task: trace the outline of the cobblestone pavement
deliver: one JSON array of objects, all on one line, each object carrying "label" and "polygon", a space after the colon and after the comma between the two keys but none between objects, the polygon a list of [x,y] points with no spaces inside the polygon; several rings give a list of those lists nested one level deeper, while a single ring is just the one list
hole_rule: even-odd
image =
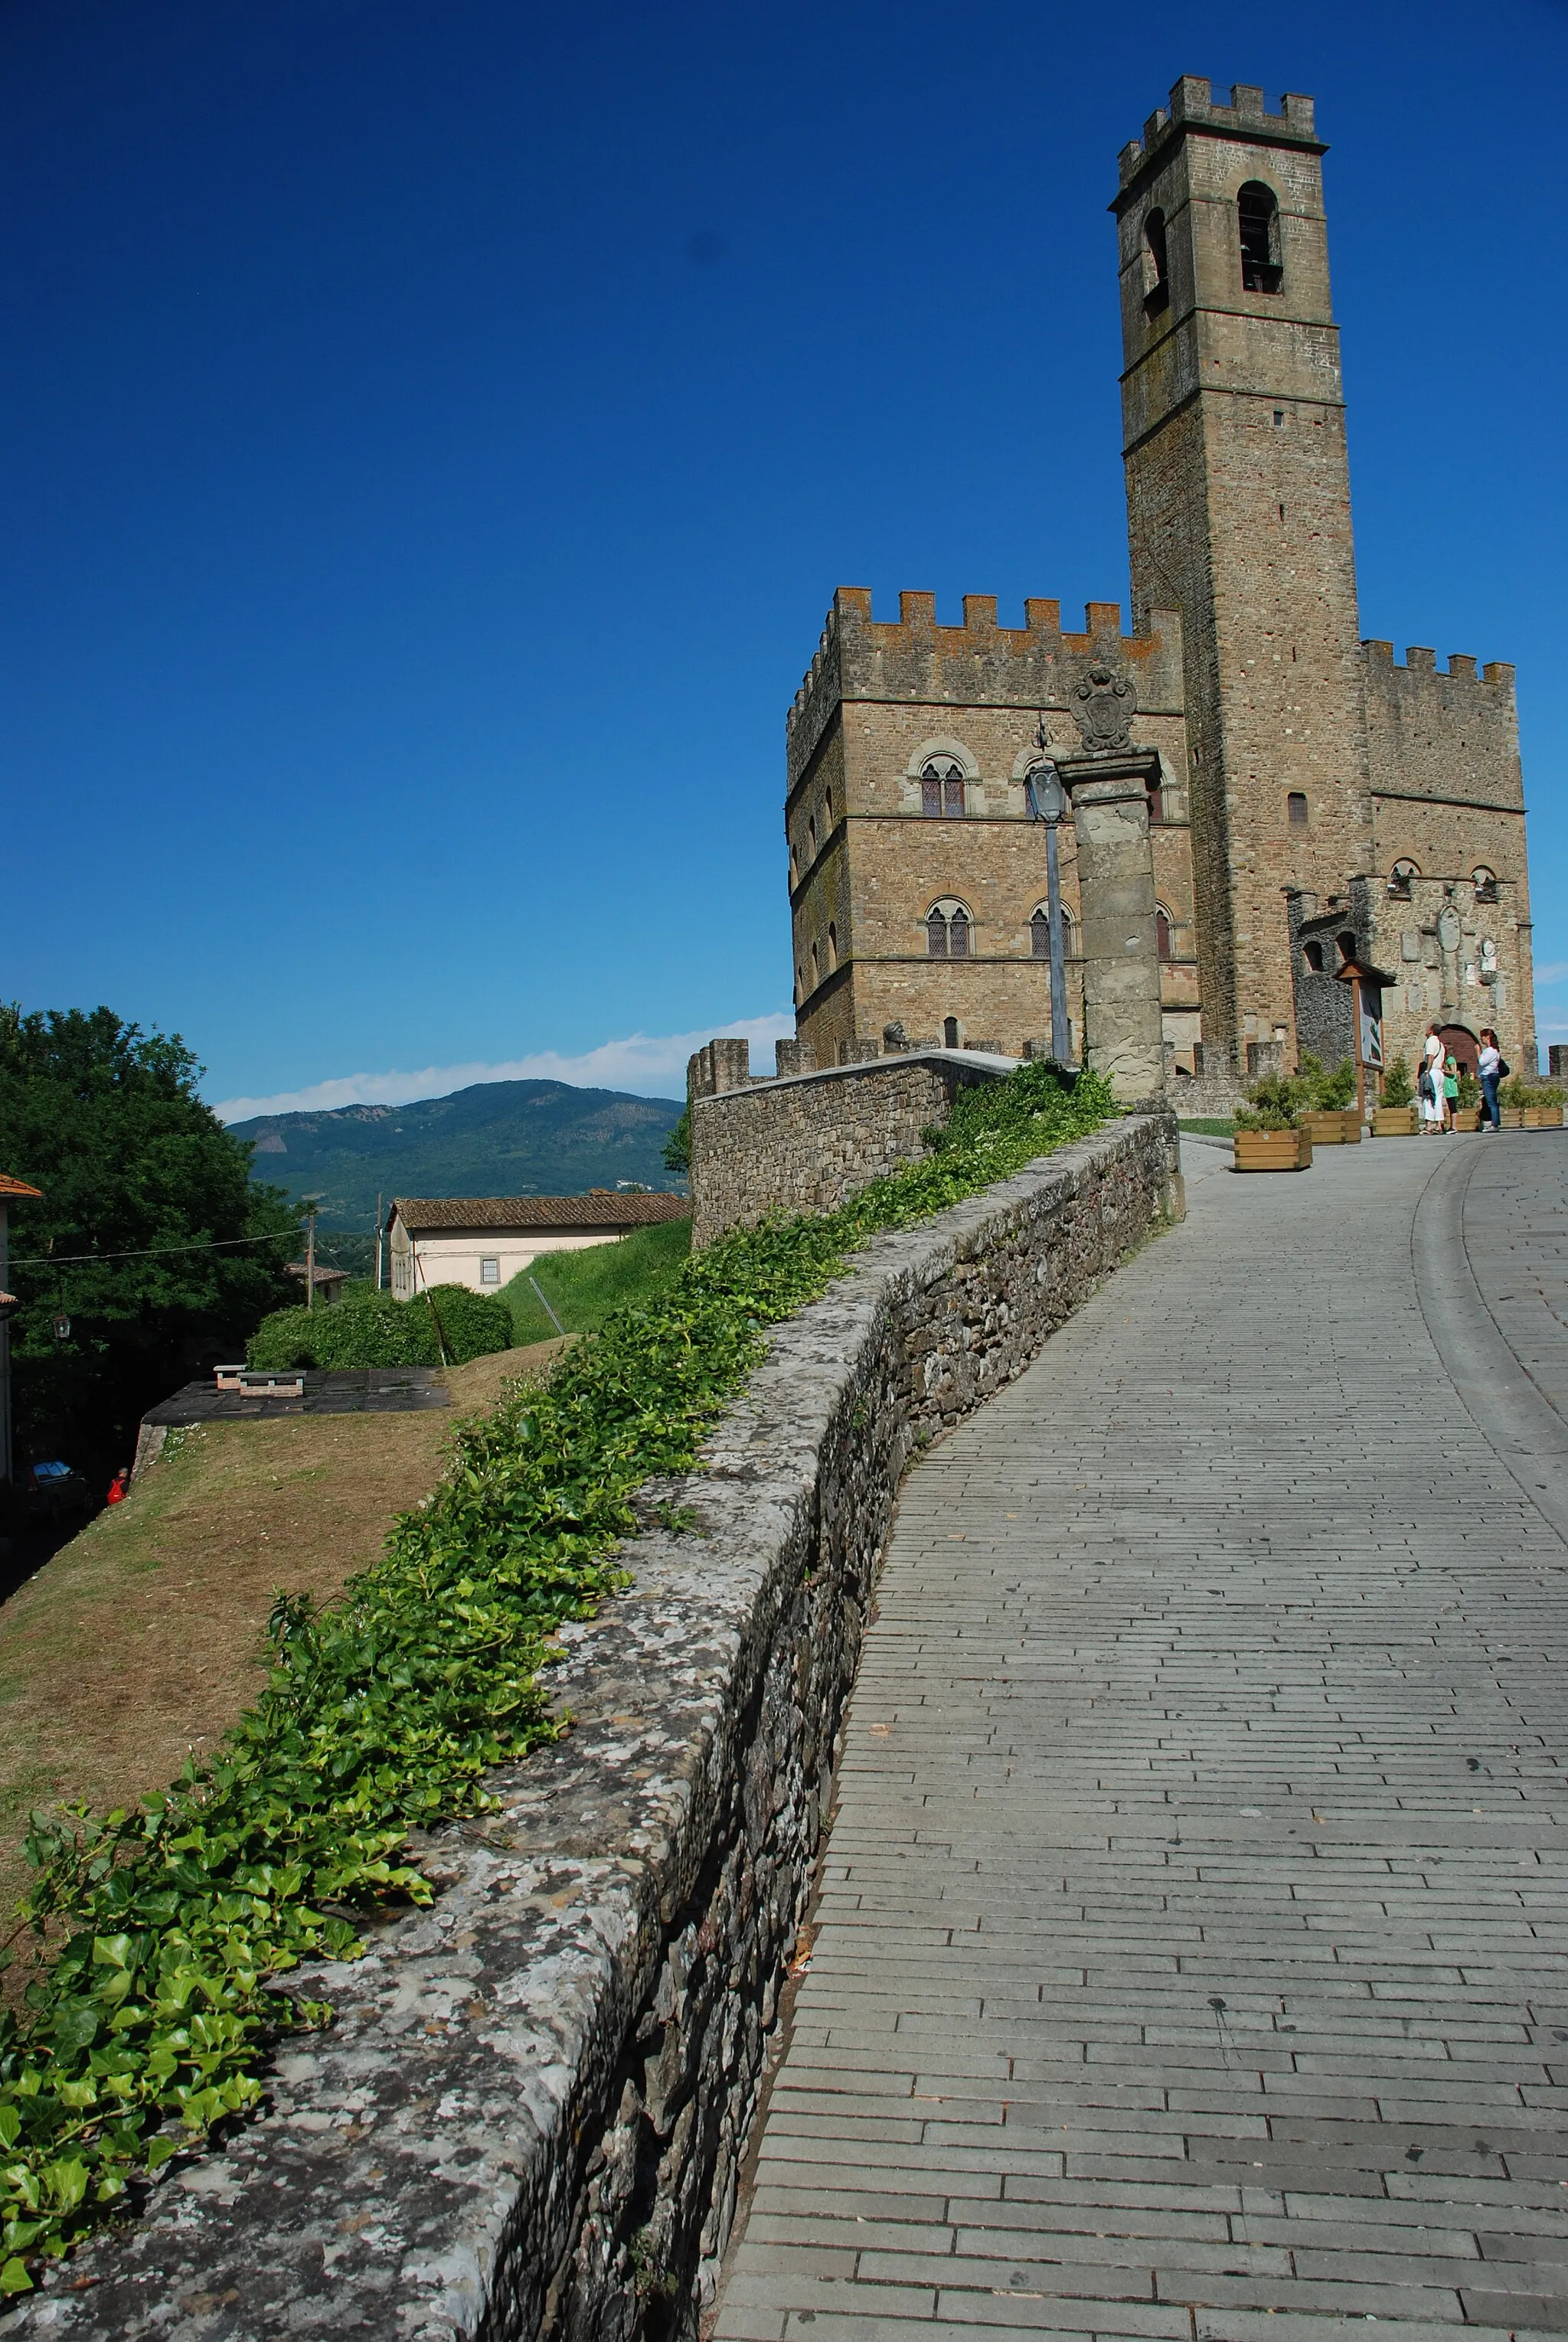
[{"label": "cobblestone pavement", "polygon": [[988,2329],[1232,2342],[1319,2342],[1381,2322],[1415,2332],[1568,2333],[1568,1787],[1562,1762],[1568,1716],[1567,1133],[1322,1149],[1305,1176],[1234,1177],[1223,1151],[1186,1142],[1190,1217],[1114,1276],[1013,1386],[936,1450],[908,1481],[855,1697],[813,1953],[771,2102],[747,2224],[732,2260],[715,2332],[725,2341],[923,2342]]}]

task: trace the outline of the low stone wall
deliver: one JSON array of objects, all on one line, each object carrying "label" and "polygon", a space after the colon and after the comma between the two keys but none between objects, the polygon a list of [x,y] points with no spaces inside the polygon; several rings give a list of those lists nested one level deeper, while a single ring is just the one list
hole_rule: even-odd
[{"label": "low stone wall", "polygon": [[[363,1962],[297,1973],[290,1988],[333,2003],[335,2025],[281,2045],[263,2118],[236,2131],[225,2149],[169,2167],[140,2223],[73,2257],[15,2316],[10,2334],[89,2342],[245,2342],[326,2332],[377,2342],[691,2342],[724,2247],[781,1987],[808,1902],[842,1726],[896,1489],[913,1453],[1010,1380],[1168,1205],[1177,1157],[1174,1120],[1156,1110],[1131,1116],[913,1231],[879,1240],[827,1296],[774,1332],[767,1358],[706,1447],[704,1472],[643,1492],[647,1533],[626,1551],[635,1584],[592,1625],[566,1631],[558,1699],[576,1718],[562,1746],[494,1777],[494,1813],[417,1843],[444,1891],[432,1909],[380,1927]],[[675,1536],[656,1525],[689,1506],[697,1526]]]},{"label": "low stone wall", "polygon": [[1167,1101],[1180,1118],[1232,1118],[1239,1104],[1244,1103],[1244,1087],[1232,1076],[1197,1077],[1175,1076],[1167,1086]]},{"label": "low stone wall", "polygon": [[694,1213],[693,1245],[699,1247],[733,1227],[752,1226],[773,1211],[831,1210],[870,1180],[924,1155],[923,1129],[945,1123],[960,1089],[998,1078],[1014,1069],[1014,1059],[972,1051],[935,1049],[895,1055],[692,1097],[690,1185]]}]

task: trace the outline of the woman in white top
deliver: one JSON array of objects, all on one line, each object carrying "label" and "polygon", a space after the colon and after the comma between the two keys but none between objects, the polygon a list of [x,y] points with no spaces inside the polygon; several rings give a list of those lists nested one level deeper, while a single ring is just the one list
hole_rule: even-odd
[{"label": "woman in white top", "polygon": [[[1436,1026],[1429,1026],[1423,1050],[1423,1072],[1428,1079],[1421,1085],[1423,1136],[1432,1131],[1443,1132],[1447,1126],[1443,1086],[1446,1048]],[[1432,1096],[1425,1095],[1429,1086]]]},{"label": "woman in white top", "polygon": [[1499,1080],[1503,1072],[1503,1062],[1495,1034],[1492,1028],[1483,1028],[1477,1070],[1483,1098],[1482,1130],[1495,1132],[1501,1128],[1497,1092]]}]

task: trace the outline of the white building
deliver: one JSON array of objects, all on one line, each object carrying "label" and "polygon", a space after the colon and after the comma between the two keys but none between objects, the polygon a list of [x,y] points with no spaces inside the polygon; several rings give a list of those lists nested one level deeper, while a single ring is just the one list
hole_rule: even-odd
[{"label": "white building", "polygon": [[387,1222],[393,1296],[403,1300],[441,1284],[460,1284],[477,1291],[495,1292],[543,1253],[578,1249],[614,1241],[639,1228],[691,1215],[691,1199],[678,1195],[594,1190],[585,1195],[559,1197],[525,1196],[480,1199],[394,1198]]}]

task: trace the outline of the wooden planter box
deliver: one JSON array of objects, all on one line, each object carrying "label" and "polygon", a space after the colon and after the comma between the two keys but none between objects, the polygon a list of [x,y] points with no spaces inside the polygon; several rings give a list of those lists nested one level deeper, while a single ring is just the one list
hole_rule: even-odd
[{"label": "wooden planter box", "polygon": [[1303,1111],[1298,1117],[1299,1127],[1307,1133],[1313,1146],[1323,1146],[1359,1143],[1363,1133],[1362,1116],[1358,1107],[1345,1109]]},{"label": "wooden planter box", "polygon": [[1502,1128],[1510,1129],[1519,1129],[1523,1127],[1523,1111],[1518,1108],[1501,1107],[1499,1111],[1499,1124]]},{"label": "wooden planter box", "polygon": [[1236,1132],[1233,1136],[1233,1169],[1244,1172],[1295,1171],[1310,1167],[1313,1157],[1313,1139],[1303,1128],[1281,1131]]},{"label": "wooden planter box", "polygon": [[1558,1105],[1523,1109],[1523,1126],[1527,1129],[1561,1128],[1563,1125],[1563,1108]]},{"label": "wooden planter box", "polygon": [[1453,1126],[1456,1133],[1477,1132],[1480,1126],[1480,1109],[1476,1107],[1456,1107],[1453,1112]]},{"label": "wooden planter box", "polygon": [[1401,1106],[1376,1106],[1373,1111],[1373,1130],[1375,1137],[1401,1136],[1413,1136],[1416,1129],[1415,1106],[1412,1104]]}]

